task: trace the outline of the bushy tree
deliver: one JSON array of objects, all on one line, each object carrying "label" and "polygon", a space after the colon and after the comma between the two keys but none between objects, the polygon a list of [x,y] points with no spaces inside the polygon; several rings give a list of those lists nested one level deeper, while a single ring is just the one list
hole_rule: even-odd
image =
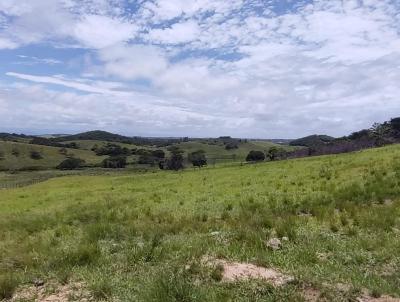
[{"label": "bushy tree", "polygon": [[177,171],[182,169],[184,168],[183,161],[184,161],[183,156],[183,151],[179,149],[179,148],[175,146],[171,146],[169,149],[170,153],[171,151],[171,156],[165,161],[164,168],[168,169],[169,170],[173,170]]},{"label": "bushy tree", "polygon": [[131,152],[128,148],[122,147],[120,145],[108,143],[104,146],[103,147],[94,149],[94,152],[99,156],[108,155],[113,157],[114,156],[125,156],[131,154]]},{"label": "bushy tree", "polygon": [[250,151],[246,158],[246,161],[250,162],[254,162],[263,161],[265,160],[265,154],[261,151],[257,151],[251,150],[253,151]]},{"label": "bushy tree", "polygon": [[[286,159],[287,157],[287,152],[282,148],[275,147],[271,147],[267,153],[267,155],[268,159],[272,161]],[[311,147],[310,150],[312,149]]]},{"label": "bushy tree", "polygon": [[121,168],[125,168],[127,164],[127,161],[125,156],[113,156],[103,160],[102,165],[102,167],[107,168],[114,169]]},{"label": "bushy tree", "polygon": [[68,158],[63,161],[57,166],[57,169],[64,170],[73,170],[81,168],[85,163],[85,161],[79,158]]},{"label": "bushy tree", "polygon": [[204,150],[200,150],[193,152],[188,155],[188,159],[192,164],[195,167],[202,167],[207,165],[207,159]]},{"label": "bushy tree", "polygon": [[160,159],[164,159],[165,157],[165,152],[162,150],[155,150],[151,152],[153,153],[152,154],[155,158]]}]

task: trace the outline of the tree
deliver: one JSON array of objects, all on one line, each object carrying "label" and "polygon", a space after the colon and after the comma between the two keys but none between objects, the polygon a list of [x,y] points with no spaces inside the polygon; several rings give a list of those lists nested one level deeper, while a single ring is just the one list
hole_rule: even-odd
[{"label": "tree", "polygon": [[171,146],[169,149],[169,150],[171,153],[171,155],[165,162],[164,168],[166,168],[169,170],[173,170],[177,171],[182,169],[184,168],[183,163],[183,151],[179,149],[179,148],[175,146]]},{"label": "tree", "polygon": [[113,156],[103,160],[102,164],[103,168],[109,168],[114,169],[121,168],[125,168],[127,164],[126,157],[124,156]]},{"label": "tree", "polygon": [[207,159],[204,150],[199,150],[194,152],[193,152],[188,155],[188,160],[191,162],[194,167],[200,167],[200,168],[207,165]]},{"label": "tree", "polygon": [[[285,159],[287,158],[287,152],[282,148],[275,147],[271,147],[268,152],[267,155],[268,159],[272,161],[276,160]],[[312,148],[309,149],[312,150]]]},{"label": "tree", "polygon": [[162,150],[154,150],[153,152],[152,150],[152,155],[158,159],[164,159],[165,157],[165,152]]},{"label": "tree", "polygon": [[265,154],[261,151],[257,151],[251,150],[253,151],[250,151],[246,158],[246,161],[250,162],[254,162],[263,161],[265,160]]},{"label": "tree", "polygon": [[68,158],[63,161],[57,166],[57,169],[64,170],[74,170],[82,167],[85,163],[85,161],[79,158]]}]

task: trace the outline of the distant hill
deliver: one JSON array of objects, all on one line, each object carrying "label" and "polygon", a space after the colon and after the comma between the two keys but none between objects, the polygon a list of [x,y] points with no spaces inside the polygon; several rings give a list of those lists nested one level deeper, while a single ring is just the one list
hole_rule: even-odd
[{"label": "distant hill", "polygon": [[99,130],[91,131],[72,135],[70,135],[59,137],[49,139],[54,142],[63,142],[85,140],[102,141],[119,143],[139,145],[148,145],[161,147],[187,140],[187,138],[160,138],[134,137],[130,137],[121,135]]},{"label": "distant hill", "polygon": [[124,136],[118,134],[114,134],[109,132],[98,130],[94,130],[96,131],[91,131],[77,134],[73,135],[69,135],[50,138],[50,140],[57,142],[61,142],[79,140],[98,140],[114,142],[119,142],[128,141],[132,140],[132,138]]},{"label": "distant hill", "polygon": [[289,143],[292,146],[297,146],[312,147],[316,147],[327,144],[327,143],[331,142],[336,138],[326,135],[311,135],[306,137],[305,137],[294,140]]}]

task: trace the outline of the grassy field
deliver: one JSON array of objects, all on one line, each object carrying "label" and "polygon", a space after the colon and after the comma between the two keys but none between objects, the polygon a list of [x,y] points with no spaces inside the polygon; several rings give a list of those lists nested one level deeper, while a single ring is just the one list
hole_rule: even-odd
[{"label": "grassy field", "polygon": [[[4,141],[0,141],[0,170],[9,170],[32,169],[45,169],[54,168],[69,155],[70,157],[71,155],[85,160],[89,164],[94,164],[99,163],[106,157],[97,157],[94,152],[80,149],[67,149],[67,153],[63,155],[60,151],[60,148],[56,147],[33,145],[25,143],[21,143]],[[42,158],[38,159],[32,159],[31,154],[32,150],[38,152]]]},{"label": "grassy field", "polygon": [[[375,298],[381,295],[400,297],[400,146],[396,145],[356,153],[249,165],[191,170],[181,172],[131,173],[91,176],[67,176],[53,179],[28,187],[0,191],[0,299],[9,297],[20,286],[29,285],[36,279],[41,279],[48,283],[55,280],[63,285],[82,281],[96,300],[131,301],[305,301],[304,288],[320,293],[328,301],[353,301],[368,289]],[[264,282],[255,280],[232,283],[221,282],[220,267],[207,267],[202,261],[205,257],[240,262],[247,262],[276,269],[295,278],[295,282],[279,287],[273,287]],[[268,239],[288,237],[279,250],[271,250],[265,246]]]}]

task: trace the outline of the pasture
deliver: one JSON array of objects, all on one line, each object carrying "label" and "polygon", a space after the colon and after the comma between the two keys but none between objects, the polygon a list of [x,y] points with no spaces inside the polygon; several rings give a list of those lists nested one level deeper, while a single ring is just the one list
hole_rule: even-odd
[{"label": "pasture", "polygon": [[[0,191],[0,298],[6,299],[40,279],[46,284],[84,284],[92,299],[116,301],[311,301],[310,291],[326,301],[352,301],[368,292],[371,297],[400,296],[400,194],[400,145],[395,145],[354,153],[256,164],[240,165],[173,172],[167,171],[140,173],[111,173],[107,175],[72,175],[54,178],[31,186]],[[223,282],[221,267],[204,265],[204,259],[220,259],[275,269],[293,278],[293,282],[277,287],[261,280],[244,280],[236,282]],[[273,238],[281,240],[282,244],[276,249],[269,248],[266,243]]]}]

